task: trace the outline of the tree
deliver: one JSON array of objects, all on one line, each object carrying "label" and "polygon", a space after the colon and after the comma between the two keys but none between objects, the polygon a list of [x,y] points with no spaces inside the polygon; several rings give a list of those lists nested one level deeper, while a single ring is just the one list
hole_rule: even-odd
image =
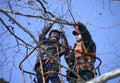
[{"label": "tree", "polygon": [[8,83],[8,82],[1,78],[0,79],[0,83]]},{"label": "tree", "polygon": [[[76,41],[72,38],[71,31],[73,30],[73,26],[71,24],[72,21],[80,21],[85,23],[89,28],[88,28],[91,32],[93,36],[93,37],[96,41],[98,51],[97,55],[101,58],[103,59],[103,63],[102,67],[106,67],[106,71],[105,72],[120,68],[119,60],[120,56],[119,55],[119,45],[120,45],[119,41],[119,37],[120,36],[116,35],[119,30],[120,23],[116,17],[120,17],[114,9],[115,8],[119,8],[119,1],[105,1],[103,0],[103,2],[99,1],[90,1],[86,0],[82,1],[62,0],[46,0],[48,1],[42,0],[1,0],[0,3],[1,3],[0,10],[0,38],[1,38],[0,43],[0,58],[1,56],[0,64],[1,76],[5,77],[9,82],[13,83],[14,75],[15,72],[20,73],[18,66],[19,62],[38,44],[38,36],[41,28],[50,21],[54,21],[56,25],[53,27],[59,27],[64,26],[65,28],[68,39],[73,39],[71,40]],[[32,68],[34,64],[37,52],[36,50],[25,62],[23,66],[23,68],[28,70],[29,71],[33,71]],[[100,38],[99,34],[103,34],[101,33],[98,32],[102,32],[108,35],[111,35],[114,31],[115,38],[109,36],[106,36],[108,41],[102,41],[106,39],[106,38]],[[110,59],[114,58],[114,61],[110,62],[107,63],[105,59],[108,55],[114,56]],[[24,82],[27,82],[27,78],[25,79],[26,74],[23,73],[22,76],[20,74],[20,79],[24,78]],[[102,20],[104,20],[108,21],[109,19],[110,18],[114,20],[112,21],[106,22]],[[8,72],[7,76],[4,74],[7,70]],[[72,45],[73,45],[74,42],[68,42]],[[104,16],[109,15],[110,17],[108,18]],[[81,6],[82,3],[86,5]],[[102,49],[104,48],[108,49],[106,50]],[[95,9],[90,9],[91,7]],[[105,33],[108,31],[110,33]],[[89,6],[89,2],[91,3]],[[111,32],[110,32],[112,29],[113,31]],[[100,10],[97,9],[100,8]],[[104,58],[101,57],[103,57],[104,54]],[[97,3],[99,2],[100,4]],[[91,11],[88,10],[93,10]],[[89,16],[88,14],[89,11]]]},{"label": "tree", "polygon": [[119,77],[120,75],[120,69],[117,69],[117,70],[106,73],[103,75],[88,82],[86,83],[106,83],[107,81],[116,77]]}]

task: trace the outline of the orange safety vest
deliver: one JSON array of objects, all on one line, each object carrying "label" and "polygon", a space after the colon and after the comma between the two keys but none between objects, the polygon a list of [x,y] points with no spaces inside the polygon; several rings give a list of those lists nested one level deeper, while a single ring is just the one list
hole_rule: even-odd
[{"label": "orange safety vest", "polygon": [[82,41],[80,42],[79,42],[75,45],[74,49],[75,61],[77,70],[78,69],[85,69],[83,68],[87,69],[85,68],[89,69],[93,69],[94,67],[95,58],[96,54],[96,51],[92,52],[88,51],[85,47],[83,41]]}]

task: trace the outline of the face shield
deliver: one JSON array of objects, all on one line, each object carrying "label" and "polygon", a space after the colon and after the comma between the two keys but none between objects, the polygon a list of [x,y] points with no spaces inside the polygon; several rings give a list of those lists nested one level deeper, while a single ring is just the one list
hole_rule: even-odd
[{"label": "face shield", "polygon": [[80,30],[77,28],[72,32],[75,37],[76,35],[76,41],[78,42],[82,40],[82,35],[81,37]]},{"label": "face shield", "polygon": [[49,35],[49,36],[51,39],[59,41],[60,37],[60,32],[57,30],[51,30],[50,34]]},{"label": "face shield", "polygon": [[76,41],[78,42],[82,40],[82,38],[81,34],[76,34]]}]

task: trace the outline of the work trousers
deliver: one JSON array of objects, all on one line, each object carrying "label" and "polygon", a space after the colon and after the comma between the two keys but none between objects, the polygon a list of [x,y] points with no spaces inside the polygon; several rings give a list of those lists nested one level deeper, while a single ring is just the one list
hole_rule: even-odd
[{"label": "work trousers", "polygon": [[[90,80],[94,78],[94,73],[92,71],[86,70],[81,70],[83,71],[79,71],[79,76],[83,79],[82,82],[80,79],[80,83],[84,82],[83,81],[83,80],[86,81]],[[67,76],[69,76],[75,79],[78,79],[76,75],[73,73],[68,71]],[[67,77],[68,83],[79,83],[77,81],[69,78],[68,79]]]},{"label": "work trousers", "polygon": [[[45,63],[44,59],[42,62],[43,65],[43,69],[44,73],[47,72],[51,71],[55,71],[58,72],[59,70],[59,68],[57,64],[49,62]],[[50,73],[48,74],[47,74],[43,77],[45,77],[45,82],[48,83],[49,83],[49,79],[52,83],[60,83],[60,81],[59,77],[57,73]],[[38,64],[40,63],[36,64],[35,69],[36,74],[37,72],[37,82],[35,83],[43,83],[42,76],[40,70],[40,64]]]}]

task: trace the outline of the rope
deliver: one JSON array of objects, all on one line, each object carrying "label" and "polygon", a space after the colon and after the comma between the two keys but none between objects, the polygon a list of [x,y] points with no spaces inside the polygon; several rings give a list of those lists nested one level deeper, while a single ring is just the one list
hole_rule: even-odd
[{"label": "rope", "polygon": [[[57,58],[59,65],[60,63],[60,59],[59,52],[59,47],[56,45],[55,45],[57,49],[57,55],[58,53]],[[60,79],[61,83],[63,83],[62,75],[60,75]],[[61,72],[61,66],[60,64],[59,66],[59,71],[61,74],[62,70]]]},{"label": "rope", "polygon": [[40,56],[40,48],[38,48],[38,53],[40,65],[40,69],[42,77],[43,83],[45,83],[44,71],[43,70],[42,60]]}]

